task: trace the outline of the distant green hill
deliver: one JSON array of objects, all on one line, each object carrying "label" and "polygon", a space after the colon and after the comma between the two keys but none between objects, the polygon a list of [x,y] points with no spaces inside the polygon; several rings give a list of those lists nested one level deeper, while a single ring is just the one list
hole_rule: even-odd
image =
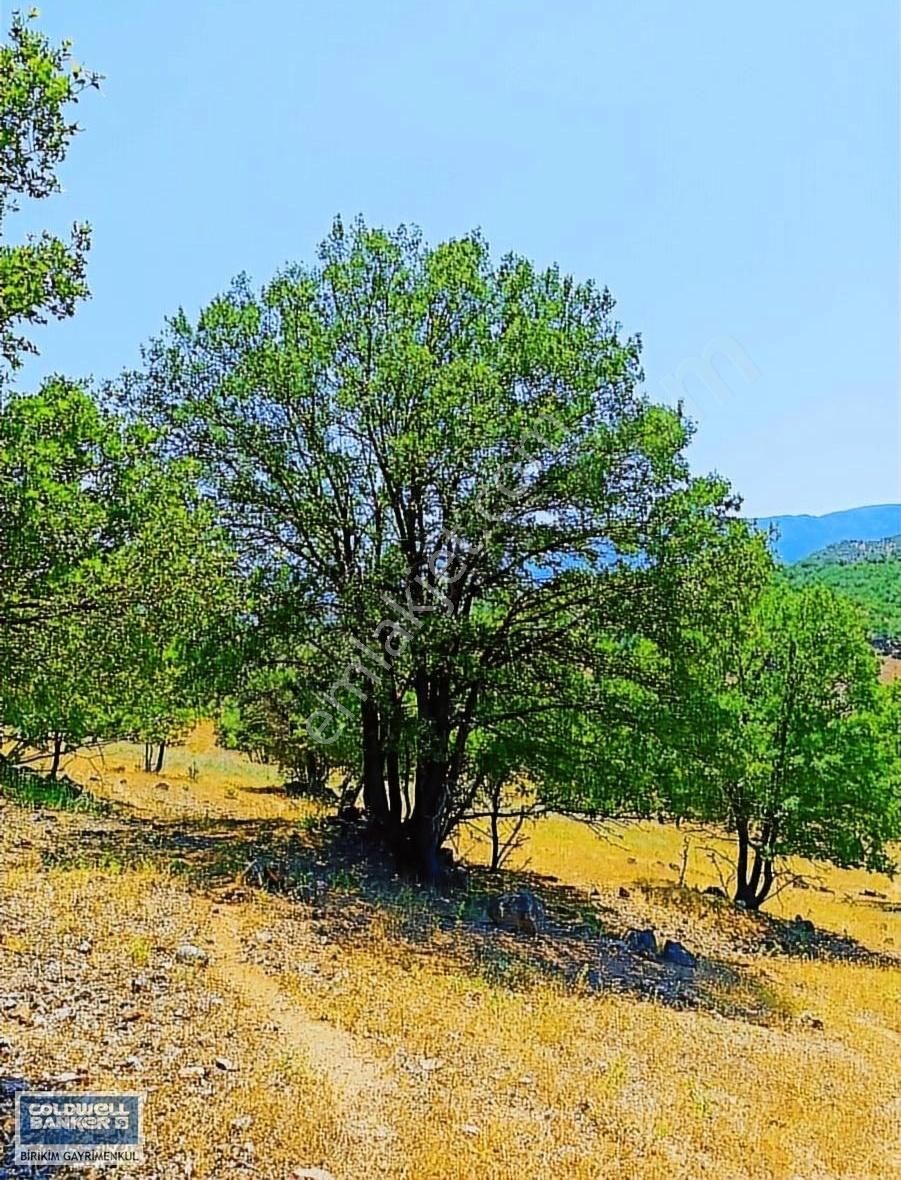
[{"label": "distant green hill", "polygon": [[876,541],[842,541],[818,551],[786,569],[786,575],[795,585],[821,584],[843,593],[859,604],[865,613],[871,636],[878,645],[887,649],[901,643],[901,534]]}]

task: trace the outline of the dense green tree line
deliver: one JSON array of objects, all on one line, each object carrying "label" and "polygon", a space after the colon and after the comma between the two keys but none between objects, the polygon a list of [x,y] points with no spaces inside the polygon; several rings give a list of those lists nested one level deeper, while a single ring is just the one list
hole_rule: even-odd
[{"label": "dense green tree line", "polygon": [[[826,589],[795,589],[776,579],[765,541],[738,518],[739,502],[723,479],[692,474],[685,453],[693,428],[680,411],[657,404],[643,391],[639,341],[622,337],[609,291],[512,254],[497,261],[476,232],[432,247],[405,226],[392,231],[336,220],[313,265],[291,265],[259,291],[242,278],[193,318],[179,311],[145,349],[142,366],[94,391],[58,377],[33,394],[7,390],[0,405],[0,718],[9,748],[64,751],[88,741],[130,735],[157,749],[199,713],[219,707],[223,740],[280,765],[318,791],[340,777],[346,806],[361,797],[370,834],[426,882],[442,877],[441,845],[468,818],[501,815],[509,797],[589,819],[667,815],[722,827],[736,836],[736,898],[751,907],[765,900],[781,858],[794,853],[872,868],[887,867],[888,845],[899,833],[899,715],[854,613]],[[43,195],[73,131],[64,114],[83,83],[65,54],[17,19],[6,57],[1,126],[13,129],[3,182],[7,191]],[[32,261],[36,303],[3,294],[0,333],[46,312],[66,315],[83,291],[78,241],[47,280],[47,258]],[[10,366],[28,343],[7,335]]]}]

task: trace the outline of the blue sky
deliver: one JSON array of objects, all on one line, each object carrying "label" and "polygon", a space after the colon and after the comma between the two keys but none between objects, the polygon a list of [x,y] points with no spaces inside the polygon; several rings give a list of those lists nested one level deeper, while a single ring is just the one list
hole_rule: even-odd
[{"label": "blue sky", "polygon": [[[609,285],[626,331],[642,333],[649,392],[670,398],[682,395],[699,423],[692,463],[730,477],[751,513],[814,512],[901,499],[898,375],[898,15],[895,0],[800,0],[746,4],[676,0],[455,0],[451,3],[194,0],[46,0],[41,23],[54,36],[72,36],[77,58],[106,75],[102,93],[87,95],[78,114],[84,127],[63,170],[64,193],[8,225],[13,238],[29,226],[62,229],[78,217],[95,227],[90,273],[93,298],[71,322],[40,331],[41,359],[29,365],[19,385],[28,386],[50,371],[107,376],[136,361],[138,346],[180,305],[193,312],[242,269],[261,283],[287,260],[310,257],[336,212],[387,224],[417,222],[432,241],[479,225],[498,252],[512,249]],[[740,367],[723,360],[721,388],[697,376],[704,356],[726,347]]]}]

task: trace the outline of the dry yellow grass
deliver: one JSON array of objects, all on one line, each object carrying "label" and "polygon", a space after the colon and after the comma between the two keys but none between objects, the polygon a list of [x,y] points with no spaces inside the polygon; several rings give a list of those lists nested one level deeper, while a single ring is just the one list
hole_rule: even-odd
[{"label": "dry yellow grass", "polygon": [[[465,952],[473,936],[466,928],[427,923],[411,938],[401,907],[356,906],[349,882],[334,884],[336,914],[357,914],[356,925],[342,925],[286,899],[258,894],[236,905],[217,904],[181,877],[125,861],[112,871],[46,867],[45,848],[18,848],[7,826],[2,896],[16,898],[19,920],[6,928],[0,952],[10,972],[51,952],[59,958],[86,936],[94,944],[87,970],[107,987],[158,967],[185,937],[209,947],[214,963],[208,972],[172,967],[169,988],[111,1049],[102,1042],[109,1011],[99,1008],[94,1026],[54,1038],[45,1027],[7,1029],[35,1068],[69,1069],[77,1057],[94,1083],[133,1089],[136,1078],[121,1062],[130,1052],[144,1058],[150,1144],[165,1177],[189,1155],[196,1177],[241,1175],[242,1162],[253,1162],[256,1175],[281,1180],[295,1166],[324,1166],[339,1180],[509,1180],[527,1178],[674,1180],[879,1180],[901,1174],[901,970],[898,966],[735,953],[739,985],[764,998],[770,1018],[756,1023],[710,1009],[681,1010],[615,992],[595,994],[527,970],[497,941],[497,960],[511,968],[486,975]],[[620,887],[660,930],[726,947],[749,918],[678,887],[686,833],[657,823],[617,829],[606,840],[567,820],[538,823],[519,855],[520,864],[617,905]],[[93,788],[150,816],[294,821],[304,809],[264,789],[274,781],[267,771],[214,749],[205,730],[175,755],[163,777],[135,772],[136,750],[106,751],[106,770],[74,764],[76,777],[101,776]],[[901,946],[901,891],[885,878],[798,866],[818,875],[817,888],[785,890],[769,907],[775,915],[800,915],[873,951],[893,953]],[[685,884],[697,888],[719,880],[709,853],[724,846],[691,834],[685,864]],[[177,1070],[199,1061],[208,1071],[204,1081],[180,1081]],[[217,1071],[212,1062],[219,1053],[236,1060],[236,1073]],[[422,911],[423,900],[410,890],[409,906]],[[477,860],[485,851],[471,841],[467,854]]]},{"label": "dry yellow grass", "polygon": [[901,678],[901,659],[892,657],[887,657],[882,661],[881,672],[881,677],[884,682],[890,683]]}]

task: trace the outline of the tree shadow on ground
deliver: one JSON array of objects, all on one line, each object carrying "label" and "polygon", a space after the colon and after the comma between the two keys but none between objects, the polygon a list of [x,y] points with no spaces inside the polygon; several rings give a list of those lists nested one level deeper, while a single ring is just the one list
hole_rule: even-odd
[{"label": "tree shadow on ground", "polygon": [[[792,1017],[791,1005],[744,964],[713,954],[698,954],[696,967],[677,966],[654,955],[639,955],[623,940],[629,925],[618,906],[547,876],[521,871],[492,872],[468,865],[457,882],[442,889],[424,888],[398,875],[389,854],[373,846],[360,822],[339,822],[333,817],[302,821],[219,818],[199,820],[136,819],[122,809],[115,818],[86,816],[56,830],[44,854],[44,862],[55,867],[153,867],[179,876],[191,886],[220,904],[250,900],[262,889],[293,901],[323,939],[351,946],[367,944],[375,922],[410,953],[441,959],[447,970],[467,974],[513,990],[528,989],[547,981],[578,994],[625,994],[677,1008],[695,1008],[754,1023],[784,1022]],[[794,924],[768,915],[743,913],[743,929],[755,931],[751,947],[744,938],[736,952],[850,960],[873,965],[898,967],[898,960],[868,950],[853,940],[825,932],[793,929]],[[527,888],[540,896],[547,919],[537,938],[499,931],[487,917],[487,900],[496,893]]]},{"label": "tree shadow on ground", "polygon": [[712,897],[697,890],[677,886],[646,883],[642,887],[647,895],[665,904],[695,911],[705,911],[734,923],[735,948],[743,953],[768,957],[781,956],[799,959],[852,962],[866,966],[899,968],[901,961],[897,956],[871,949],[852,937],[815,926],[813,922],[799,916],[788,919],[763,911],[751,911],[737,907],[725,898]]}]

